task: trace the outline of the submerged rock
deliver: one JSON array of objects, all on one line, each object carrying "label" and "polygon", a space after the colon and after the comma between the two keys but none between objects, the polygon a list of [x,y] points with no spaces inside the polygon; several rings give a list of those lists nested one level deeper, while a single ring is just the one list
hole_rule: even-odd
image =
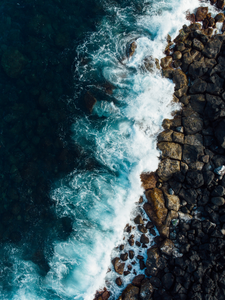
[{"label": "submerged rock", "polygon": [[93,108],[97,101],[95,97],[89,92],[86,92],[85,97],[84,95],[84,99],[85,105],[89,112],[92,113]]},{"label": "submerged rock", "polygon": [[10,78],[17,78],[21,73],[28,61],[22,53],[16,49],[10,49],[3,53],[1,61],[1,65],[6,73]]}]

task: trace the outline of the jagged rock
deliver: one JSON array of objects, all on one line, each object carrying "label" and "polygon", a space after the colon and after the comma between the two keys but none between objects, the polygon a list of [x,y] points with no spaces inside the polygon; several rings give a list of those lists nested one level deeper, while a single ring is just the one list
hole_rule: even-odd
[{"label": "jagged rock", "polygon": [[206,98],[207,102],[206,106],[205,111],[206,116],[208,117],[210,121],[213,121],[221,117],[225,116],[225,106],[223,101],[220,97],[208,94],[206,94]]},{"label": "jagged rock", "polygon": [[175,84],[175,90],[178,90],[184,87],[185,86],[187,86],[188,82],[186,74],[181,70],[180,69],[176,69],[173,73],[173,81]]},{"label": "jagged rock", "polygon": [[160,189],[156,188],[154,188],[154,189],[146,191],[146,197],[148,201],[149,202],[144,204],[144,208],[147,214],[153,223],[154,224],[158,227],[162,226],[166,219],[167,214],[167,210],[165,206],[165,202],[162,191]]},{"label": "jagged rock", "polygon": [[202,58],[202,59],[198,61],[194,61],[194,62],[190,64],[188,71],[189,75],[191,75],[193,79],[195,79],[202,76],[208,71],[208,67],[206,65],[204,58]]},{"label": "jagged rock", "polygon": [[193,44],[193,48],[199,51],[202,51],[204,48],[204,44],[200,41],[198,39],[194,38],[193,41],[192,46]]},{"label": "jagged rock", "polygon": [[165,239],[160,246],[160,249],[163,254],[170,255],[172,254],[174,247],[174,243],[169,239]]},{"label": "jagged rock", "polygon": [[223,0],[217,0],[217,6],[219,9],[223,9],[225,4],[225,1]]},{"label": "jagged rock", "polygon": [[174,282],[175,277],[174,276],[172,273],[166,273],[162,278],[163,287],[167,290],[171,290],[170,289],[172,286]]},{"label": "jagged rock", "polygon": [[142,173],[140,176],[142,184],[142,186],[145,190],[155,188],[156,186],[157,181],[157,177],[155,173],[153,172],[149,173]]},{"label": "jagged rock", "polygon": [[179,132],[175,132],[174,130],[173,134],[172,138],[173,136],[173,142],[183,144],[184,142],[184,134]]},{"label": "jagged rock", "polygon": [[182,30],[179,30],[179,35],[174,39],[174,43],[177,43],[175,44],[182,42],[183,42],[189,37],[190,33],[190,32],[184,30],[184,29],[180,29]]},{"label": "jagged rock", "polygon": [[148,274],[151,276],[156,276],[159,270],[160,263],[159,261],[160,257],[159,252],[157,248],[149,248],[147,252],[148,257],[146,262],[146,266]]},{"label": "jagged rock", "polygon": [[215,22],[223,22],[224,20],[224,14],[222,13],[220,13],[216,15],[215,18]]},{"label": "jagged rock", "polygon": [[207,85],[207,87],[206,92],[210,94],[219,95],[222,93],[223,89],[224,79],[223,79],[216,74],[214,74],[214,75],[210,77],[210,81]]},{"label": "jagged rock", "polygon": [[144,280],[145,276],[146,275],[141,274],[139,275],[138,275],[135,277],[134,278],[132,282],[132,284],[138,287],[140,287],[143,280]]},{"label": "jagged rock", "polygon": [[185,86],[180,89],[178,90],[175,90],[174,95],[179,98],[183,97],[184,96],[185,96],[188,90],[188,86]]},{"label": "jagged rock", "polygon": [[180,144],[171,142],[160,142],[159,144],[158,142],[158,147],[162,152],[162,158],[167,158],[167,157],[178,160],[181,160],[182,156],[182,146]]},{"label": "jagged rock", "polygon": [[209,40],[205,46],[205,47],[202,52],[203,55],[209,58],[216,58],[221,49],[222,44],[222,40],[217,36],[214,37],[210,39],[212,40]]},{"label": "jagged rock", "polygon": [[140,299],[143,300],[152,300],[152,297],[151,297],[153,293],[153,287],[149,279],[146,279],[142,281],[140,291]]},{"label": "jagged rock", "polygon": [[121,258],[117,257],[113,259],[112,262],[115,270],[118,274],[122,275],[124,270],[125,264],[126,263],[122,263],[121,264],[120,259]]},{"label": "jagged rock", "polygon": [[199,157],[203,155],[204,154],[203,147],[198,145],[197,146],[191,145],[184,145],[183,150],[183,156],[182,160],[189,165],[189,164],[194,163],[199,159]]},{"label": "jagged rock", "polygon": [[159,163],[158,171],[157,169],[157,175],[164,181],[166,181],[170,179],[174,173],[176,173],[180,171],[180,161],[174,160],[167,158],[163,160]]},{"label": "jagged rock", "polygon": [[189,185],[194,188],[198,188],[204,185],[204,180],[202,172],[198,171],[188,170],[186,176],[186,180]]},{"label": "jagged rock", "polygon": [[225,119],[222,119],[217,125],[215,129],[215,135],[217,140],[219,144],[222,148],[225,148]]},{"label": "jagged rock", "polygon": [[144,234],[142,234],[140,240],[141,243],[144,244],[148,244],[149,242],[149,238]]},{"label": "jagged rock", "polygon": [[158,142],[171,142],[173,141],[172,137],[173,131],[168,129],[163,131],[158,135]]},{"label": "jagged rock", "polygon": [[169,210],[178,211],[180,207],[180,201],[179,197],[175,195],[171,195],[164,191],[165,200],[166,204],[166,206]]},{"label": "jagged rock", "polygon": [[220,197],[213,197],[212,199],[211,197],[211,202],[217,206],[221,206],[225,204],[225,202],[224,198]]},{"label": "jagged rock", "polygon": [[193,94],[200,93],[204,93],[206,91],[207,87],[207,83],[201,79],[199,78],[198,78],[194,80],[192,84],[190,89],[189,90],[190,93]]},{"label": "jagged rock", "polygon": [[190,106],[191,104],[192,109],[200,114],[204,114],[204,109],[206,104],[205,97],[203,94],[194,94],[196,95],[191,95],[189,100]]},{"label": "jagged rock", "polygon": [[[192,135],[187,135],[186,134],[184,143],[189,145],[198,146],[203,146],[203,139],[202,135],[197,133],[198,134]],[[202,150],[203,152],[203,149]]]},{"label": "jagged rock", "polygon": [[170,67],[171,64],[173,59],[172,58],[171,56],[167,56],[161,59],[161,64],[160,64],[163,69],[165,69],[169,67]]},{"label": "jagged rock", "polygon": [[187,202],[188,204],[193,205],[197,203],[197,198],[198,194],[197,194],[196,190],[192,189],[185,189],[183,187],[179,193],[179,196]]},{"label": "jagged rock", "polygon": [[203,122],[201,118],[195,116],[191,117],[191,116],[189,117],[184,117],[182,118],[182,122],[184,127],[185,133],[189,135],[192,134],[194,134],[202,130],[203,128]]},{"label": "jagged rock", "polygon": [[122,299],[125,300],[139,300],[139,288],[131,284],[129,284],[123,292],[122,295]]},{"label": "jagged rock", "polygon": [[85,97],[84,95],[84,100],[86,108],[87,108],[90,113],[92,112],[93,108],[97,101],[95,97],[89,92],[86,92]]},{"label": "jagged rock", "polygon": [[136,216],[134,220],[135,224],[144,224],[143,220],[140,214],[139,216],[138,214],[137,218]]},{"label": "jagged rock", "polygon": [[116,278],[116,281],[115,281],[118,286],[121,286],[122,285],[122,281],[120,277]]},{"label": "jagged rock", "polygon": [[129,51],[129,57],[132,57],[134,54],[137,47],[137,45],[135,41],[134,41],[130,44]]},{"label": "jagged rock", "polygon": [[208,7],[199,7],[197,10],[196,15],[196,19],[197,23],[199,21],[203,21],[205,19],[208,12]]}]

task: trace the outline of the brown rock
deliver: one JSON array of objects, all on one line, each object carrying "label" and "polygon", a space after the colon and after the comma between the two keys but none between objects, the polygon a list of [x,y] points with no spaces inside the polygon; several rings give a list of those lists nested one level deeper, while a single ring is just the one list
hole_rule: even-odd
[{"label": "brown rock", "polygon": [[140,176],[142,182],[142,186],[145,190],[155,188],[156,186],[157,181],[157,177],[155,173],[153,172],[149,173],[142,173]]},{"label": "brown rock", "polygon": [[153,290],[154,292],[153,286],[150,281],[150,280],[146,278],[147,279],[143,280],[141,285],[140,292],[140,299],[143,300],[151,300],[152,298]]},{"label": "brown rock", "polygon": [[223,0],[217,0],[217,3],[216,4],[219,9],[223,9],[225,4],[225,1]]},{"label": "brown rock", "polygon": [[139,216],[136,216],[134,220],[135,224],[144,224],[143,220],[141,216],[142,215],[137,215]]},{"label": "brown rock", "polygon": [[125,300],[139,300],[139,288],[131,284],[129,284],[123,292],[122,295],[122,299]]},{"label": "brown rock", "polygon": [[179,34],[174,40],[174,41],[176,44],[182,42],[183,42],[189,37],[190,33],[190,32],[183,29],[182,28],[179,32]]},{"label": "brown rock", "polygon": [[182,57],[182,53],[179,51],[175,51],[173,54],[173,60],[180,60]]},{"label": "brown rock", "polygon": [[179,211],[180,207],[180,201],[179,197],[175,195],[171,195],[169,194],[165,191],[164,190],[164,194],[166,206],[169,210],[178,211]]},{"label": "brown rock", "polygon": [[[158,227],[162,225],[165,221],[167,214],[167,210],[165,206],[165,202],[162,191],[160,189],[156,188],[154,188],[154,189],[146,191],[146,197],[148,201],[148,203],[145,203],[144,208],[146,212],[150,218],[153,223],[154,224]],[[147,211],[146,209],[147,207]]]},{"label": "brown rock", "polygon": [[145,277],[145,275],[141,274],[139,275],[138,275],[135,277],[134,278],[132,282],[132,284],[138,287],[142,286],[141,285],[141,283]]},{"label": "brown rock", "polygon": [[179,50],[181,52],[185,50],[186,49],[184,43],[182,42],[180,42],[176,44],[176,48],[178,52]]},{"label": "brown rock", "polygon": [[221,29],[222,33],[223,32],[225,31],[225,22],[224,20],[223,25]]},{"label": "brown rock", "polygon": [[159,260],[160,256],[159,254],[159,250],[156,248],[149,248],[147,252],[148,257],[146,262],[146,266],[148,273],[151,276],[156,276],[159,270],[159,264],[160,266]]},{"label": "brown rock", "polygon": [[137,45],[135,41],[130,44],[129,53],[129,57],[132,57],[137,47]]},{"label": "brown rock", "polygon": [[161,64],[160,64],[163,69],[165,69],[169,67],[170,67],[171,64],[173,59],[172,58],[171,56],[167,56],[161,59]]},{"label": "brown rock", "polygon": [[192,13],[191,15],[189,11],[186,15],[186,19],[193,23],[195,23],[195,14]]},{"label": "brown rock", "polygon": [[169,239],[165,239],[162,243],[160,247],[160,249],[163,254],[170,255],[172,254],[174,247],[174,243]]},{"label": "brown rock", "polygon": [[197,23],[198,21],[202,21],[206,18],[208,11],[208,7],[200,7],[197,9],[196,15],[196,19]]},{"label": "brown rock", "polygon": [[164,77],[172,79],[174,71],[175,71],[173,68],[169,67],[165,69],[163,69],[162,74]]},{"label": "brown rock", "polygon": [[173,135],[173,142],[183,144],[184,142],[184,134],[179,132],[175,132],[174,130]]},{"label": "brown rock", "polygon": [[89,92],[86,92],[85,97],[84,95],[84,100],[86,108],[87,108],[90,113],[92,112],[93,108],[97,101],[95,97]]},{"label": "brown rock", "polygon": [[140,240],[141,243],[144,244],[148,244],[149,242],[149,238],[144,234],[142,234]]},{"label": "brown rock", "polygon": [[158,142],[171,142],[173,141],[172,137],[173,131],[168,129],[166,130],[165,130],[158,135]]},{"label": "brown rock", "polygon": [[118,286],[121,286],[122,285],[122,281],[120,277],[116,278],[116,281],[115,281]]},{"label": "brown rock", "polygon": [[122,275],[124,270],[125,264],[126,263],[121,263],[119,257],[117,257],[112,260],[112,261],[115,271],[120,275]]},{"label": "brown rock", "polygon": [[224,18],[225,20],[224,15],[223,13],[220,13],[216,15],[215,18],[215,22],[224,22]]},{"label": "brown rock", "polygon": [[204,48],[204,44],[197,39],[195,37],[193,40],[193,48],[199,51],[202,51]]},{"label": "brown rock", "polygon": [[158,171],[157,169],[157,175],[164,181],[166,181],[170,179],[174,173],[176,173],[180,171],[180,161],[174,160],[167,158],[163,160],[159,163]]},{"label": "brown rock", "polygon": [[162,158],[167,158],[167,157],[178,160],[181,160],[182,156],[182,146],[180,144],[171,142],[160,142],[159,144],[158,142],[158,147],[162,152]]},{"label": "brown rock", "polygon": [[178,90],[182,88],[188,84],[187,76],[185,74],[181,69],[178,69],[174,71],[173,76],[173,81],[175,84],[175,89]]}]

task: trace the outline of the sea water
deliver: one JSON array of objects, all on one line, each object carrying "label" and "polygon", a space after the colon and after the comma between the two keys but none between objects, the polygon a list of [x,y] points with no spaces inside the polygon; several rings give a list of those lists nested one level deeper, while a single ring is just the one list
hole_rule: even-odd
[{"label": "sea water", "polygon": [[[177,35],[180,28],[185,24],[189,24],[185,17],[187,10],[191,12],[200,5],[208,5],[197,0],[139,1],[112,1],[106,0],[101,2],[106,14],[99,23],[94,33],[88,33],[85,40],[76,48],[74,77],[75,83],[75,96],[68,101],[74,101],[86,90],[92,91],[96,96],[97,102],[91,115],[81,111],[74,120],[71,133],[74,141],[94,164],[88,161],[80,161],[76,169],[65,178],[52,184],[51,196],[55,203],[55,209],[58,216],[70,216],[73,221],[73,231],[66,241],[55,241],[53,252],[49,262],[50,269],[46,276],[41,276],[35,264],[22,259],[20,250],[9,245],[7,250],[11,257],[9,268],[13,268],[13,273],[6,280],[11,287],[0,290],[1,299],[27,300],[64,299],[92,300],[96,291],[107,285],[111,291],[111,299],[116,299],[122,291],[114,284],[115,272],[111,271],[107,272],[109,267],[112,268],[111,261],[115,248],[123,242],[123,229],[135,213],[135,204],[143,194],[139,174],[156,170],[160,154],[156,147],[156,136],[162,129],[162,121],[166,118],[172,118],[172,113],[181,107],[173,101],[174,84],[171,80],[163,78],[155,63],[155,59],[162,59],[168,33],[173,38]],[[128,52],[129,46],[135,40],[137,47],[133,56],[129,57]],[[111,84],[113,92],[109,95],[104,92],[104,83]],[[150,71],[146,69],[144,61],[147,57],[153,63]],[[124,285],[136,275],[130,274],[124,281]],[[135,267],[136,271],[140,272],[139,267]]]}]

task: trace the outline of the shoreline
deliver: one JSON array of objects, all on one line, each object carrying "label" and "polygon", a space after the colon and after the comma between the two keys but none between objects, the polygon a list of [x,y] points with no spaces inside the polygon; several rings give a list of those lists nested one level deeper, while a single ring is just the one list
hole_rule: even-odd
[{"label": "shoreline", "polygon": [[[215,27],[215,21],[222,22],[224,32],[224,15],[220,13],[213,19],[206,8],[198,8],[196,15],[190,15],[186,17],[193,23],[189,26],[183,26],[173,43],[168,38],[168,46],[165,51],[167,56],[161,60],[162,74],[175,82],[174,100],[180,102],[182,107],[172,120],[163,120],[164,131],[158,135],[158,147],[162,154],[158,169],[150,174],[141,174],[141,178],[145,192],[147,202],[143,203],[143,208],[149,218],[148,226],[144,226],[142,216],[138,215],[134,221],[142,235],[138,246],[146,247],[148,257],[145,264],[143,258],[139,258],[140,264],[145,271],[145,275],[137,275],[133,280],[123,291],[118,300],[139,299],[225,299],[225,269],[221,263],[225,250],[225,242],[224,238],[225,230],[225,179],[223,175],[225,171],[225,133],[223,134],[225,110],[224,76],[222,72],[225,65],[225,34],[214,34],[211,25]],[[114,269],[119,275],[126,275],[124,271],[124,263],[131,254],[113,258]],[[160,235],[155,237],[153,246],[149,248],[145,233],[152,230],[155,225]],[[106,289],[96,295],[95,299],[107,299],[111,296]],[[123,283],[119,276],[116,281],[118,287]],[[204,28],[194,21],[202,22]]]}]

